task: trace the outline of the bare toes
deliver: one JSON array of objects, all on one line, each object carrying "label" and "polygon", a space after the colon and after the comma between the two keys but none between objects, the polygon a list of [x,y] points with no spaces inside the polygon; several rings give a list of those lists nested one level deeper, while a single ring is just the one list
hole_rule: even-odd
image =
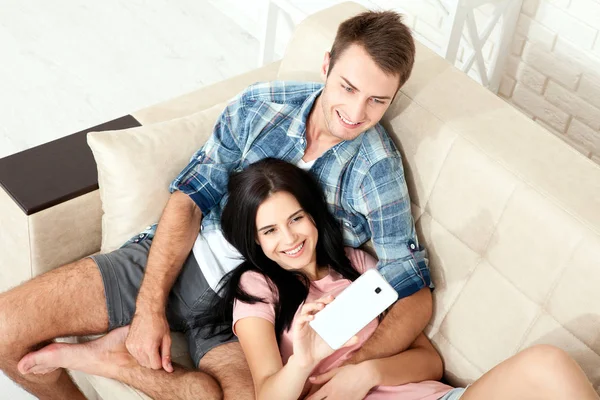
[{"label": "bare toes", "polygon": [[60,368],[59,361],[60,363],[60,354],[61,344],[53,343],[37,351],[29,353],[20,360],[17,367],[19,372],[24,375],[29,374],[35,374],[37,375],[46,374]]}]

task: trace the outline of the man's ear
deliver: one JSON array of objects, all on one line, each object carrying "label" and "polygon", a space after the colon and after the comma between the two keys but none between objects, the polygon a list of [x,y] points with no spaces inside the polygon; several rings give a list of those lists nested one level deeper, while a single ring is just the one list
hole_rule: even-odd
[{"label": "man's ear", "polygon": [[326,52],[324,56],[324,57],[321,69],[321,74],[323,81],[326,81],[330,63],[330,52]]}]

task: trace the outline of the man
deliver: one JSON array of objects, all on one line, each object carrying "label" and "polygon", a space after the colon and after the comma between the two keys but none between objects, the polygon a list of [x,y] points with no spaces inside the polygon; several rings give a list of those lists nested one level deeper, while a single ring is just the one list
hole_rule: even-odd
[{"label": "man", "polygon": [[[249,399],[254,397],[252,381],[242,350],[236,340],[220,336],[206,340],[201,329],[192,329],[192,320],[201,316],[222,276],[239,263],[231,258],[232,248],[223,238],[218,225],[229,173],[265,157],[277,157],[310,169],[323,185],[331,210],[342,224],[346,245],[357,247],[371,238],[380,261],[378,267],[402,298],[393,307],[371,340],[353,358],[350,363],[393,355],[409,348],[431,317],[430,279],[423,251],[418,245],[399,153],[383,128],[378,124],[402,84],[408,79],[414,60],[414,44],[409,30],[393,12],[368,12],[345,21],[339,28],[331,53],[326,53],[321,71],[326,84],[277,82],[250,86],[227,106],[214,128],[213,135],[171,185],[172,195],[156,228],[114,252],[80,260],[36,278],[0,296],[0,370],[40,399],[84,399],[62,368],[66,367],[118,379],[158,399],[206,398]],[[185,332],[196,371],[172,367],[170,329]],[[55,337],[107,332],[113,331],[99,341],[72,347],[56,344],[34,352]],[[130,324],[130,329],[115,329]]]}]

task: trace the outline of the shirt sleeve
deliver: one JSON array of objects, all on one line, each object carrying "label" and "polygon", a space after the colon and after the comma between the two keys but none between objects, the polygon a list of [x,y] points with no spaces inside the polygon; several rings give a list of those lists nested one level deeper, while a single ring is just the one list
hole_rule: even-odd
[{"label": "shirt sleeve", "polygon": [[411,212],[411,206],[402,163],[400,157],[388,157],[372,165],[362,182],[360,189],[361,193],[355,206],[367,218],[371,232],[371,238],[379,260],[377,268],[399,294],[399,298],[407,297],[426,287],[434,288],[431,283],[427,254],[424,248],[419,245]]},{"label": "shirt sleeve", "polygon": [[233,323],[232,327],[234,334],[237,335],[235,327],[237,321],[247,317],[259,317],[267,320],[275,326],[275,314],[274,303],[275,297],[265,277],[257,272],[245,272],[242,276],[240,282],[241,287],[249,294],[264,299],[266,302],[258,302],[251,304],[235,300],[233,308]]},{"label": "shirt sleeve", "polygon": [[199,207],[204,215],[211,211],[221,200],[227,189],[229,174],[240,167],[242,155],[248,137],[247,120],[246,115],[247,111],[244,105],[244,92],[235,98],[229,103],[216,122],[212,134],[203,146],[192,157],[189,163],[170,185],[170,193],[178,190],[188,194]]}]

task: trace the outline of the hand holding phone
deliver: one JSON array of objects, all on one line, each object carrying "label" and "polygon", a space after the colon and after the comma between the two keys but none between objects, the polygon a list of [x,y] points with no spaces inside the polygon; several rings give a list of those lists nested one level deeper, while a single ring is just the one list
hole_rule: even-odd
[{"label": "hand holding phone", "polygon": [[[314,367],[323,359],[332,354],[335,351],[308,325],[315,317],[321,311],[330,303],[334,300],[333,296],[326,296],[312,302],[304,304],[301,308],[299,313],[295,318],[292,328],[293,340],[293,353],[297,362],[301,365]],[[355,343],[358,338],[351,338],[345,345],[351,345]]]},{"label": "hand holding phone", "polygon": [[398,294],[377,270],[369,269],[351,284],[331,302],[315,315],[309,324],[332,349],[339,349],[371,321],[384,311],[398,299]]}]

